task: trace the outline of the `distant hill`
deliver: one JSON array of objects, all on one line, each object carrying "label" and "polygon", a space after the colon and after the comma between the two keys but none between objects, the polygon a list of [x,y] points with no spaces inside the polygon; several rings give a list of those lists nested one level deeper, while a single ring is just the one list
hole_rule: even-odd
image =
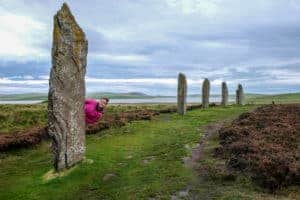
[{"label": "distant hill", "polygon": [[[262,94],[251,93],[247,93],[245,94],[246,98],[246,99],[260,97],[266,96],[268,95]],[[191,95],[187,95],[190,97],[201,97],[201,94],[189,94]],[[218,94],[211,94],[210,97],[219,97],[222,95]],[[235,98],[235,94],[231,94],[230,93],[229,98]]]},{"label": "distant hill", "polygon": [[4,94],[0,94],[0,101],[19,101],[36,100],[40,100],[42,101],[47,100],[47,94],[43,93],[27,93],[25,94],[7,94],[9,95]]},{"label": "distant hill", "polygon": [[285,93],[285,94],[267,95],[256,95],[250,96],[246,98],[247,103],[264,104],[269,104],[273,102],[276,104],[283,103],[300,103],[300,93]]},{"label": "distant hill", "polygon": [[[289,103],[300,102],[300,93],[292,93],[284,94],[270,95],[247,93],[246,98],[247,103],[272,103],[273,100],[276,103]],[[143,99],[158,98],[156,97],[163,98],[176,98],[176,96],[164,96],[158,95],[154,96],[148,95],[144,93],[138,92],[121,93],[101,92],[95,93],[89,93],[86,98],[97,98],[106,97],[112,99]],[[28,101],[32,100],[41,101],[47,101],[47,93],[28,93],[26,94],[11,94],[7,95],[3,94],[0,94],[0,101]],[[190,94],[189,97],[197,97],[201,98],[201,94]],[[228,96],[231,99],[235,99],[235,95],[233,94]],[[216,94],[212,94],[211,97],[220,97],[220,95]]]},{"label": "distant hill", "polygon": [[106,92],[102,93],[93,93],[87,94],[87,98],[97,98],[106,97],[112,99],[138,99],[149,98],[153,98],[156,96],[152,96],[142,93],[138,92],[120,93],[113,93]]},{"label": "distant hill", "polygon": [[[100,93],[93,93],[87,94],[87,98],[97,98],[106,97],[112,99],[128,99],[139,98],[137,99],[144,98],[153,98],[156,96],[151,96],[146,94],[137,92],[121,93],[116,93],[102,92],[104,93],[98,92]],[[4,94],[0,94],[0,101],[17,101],[36,100],[44,101],[48,98],[46,93],[27,93],[25,94],[7,94],[9,95]]]}]

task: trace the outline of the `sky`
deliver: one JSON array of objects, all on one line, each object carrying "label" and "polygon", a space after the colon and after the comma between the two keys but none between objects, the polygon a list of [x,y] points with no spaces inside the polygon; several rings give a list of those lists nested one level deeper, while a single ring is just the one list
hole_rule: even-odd
[{"label": "sky", "polygon": [[[216,94],[221,93],[221,81],[227,81],[230,93],[234,94],[238,83],[242,84],[246,93],[277,93],[300,92],[300,0],[161,0],[84,0],[70,0],[66,1],[78,23],[86,33],[89,44],[87,71],[86,78],[87,92],[141,92],[153,95],[176,95],[178,73],[182,71],[187,77],[189,94],[200,94],[203,79],[208,78],[211,82],[211,93]],[[48,79],[51,66],[51,56],[53,17],[65,1],[43,0],[0,0],[0,94],[43,92],[48,92]]]}]

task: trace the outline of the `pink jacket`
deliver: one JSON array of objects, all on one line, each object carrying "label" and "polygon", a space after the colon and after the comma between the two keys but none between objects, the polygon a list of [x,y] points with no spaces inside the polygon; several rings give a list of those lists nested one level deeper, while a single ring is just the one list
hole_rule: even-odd
[{"label": "pink jacket", "polygon": [[87,124],[91,124],[95,123],[100,119],[101,119],[103,115],[103,110],[102,112],[97,110],[98,104],[98,102],[94,99],[87,99],[89,100],[85,100],[85,119]]}]

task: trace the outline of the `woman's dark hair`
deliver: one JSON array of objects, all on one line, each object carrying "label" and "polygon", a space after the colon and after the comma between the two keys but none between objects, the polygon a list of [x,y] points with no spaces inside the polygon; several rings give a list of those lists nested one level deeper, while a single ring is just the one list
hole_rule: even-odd
[{"label": "woman's dark hair", "polygon": [[109,99],[105,97],[100,98],[106,100],[107,104],[109,101]]}]

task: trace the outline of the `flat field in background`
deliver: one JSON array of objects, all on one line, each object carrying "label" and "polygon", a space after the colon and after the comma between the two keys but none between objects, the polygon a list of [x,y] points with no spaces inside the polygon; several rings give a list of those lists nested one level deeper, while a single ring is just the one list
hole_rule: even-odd
[{"label": "flat field in background", "polygon": [[[47,121],[47,106],[46,102],[41,104],[25,105],[0,105],[0,134],[5,134],[18,131],[25,130],[34,126],[41,126],[46,125]],[[269,104],[273,101],[276,103],[300,103],[300,93],[290,93],[292,94],[272,95],[265,95],[263,96],[254,94],[246,96],[246,102],[250,104]],[[107,113],[117,113],[136,110],[145,109],[157,110],[169,108],[175,108],[176,104],[118,104],[110,104],[107,109]]]}]

